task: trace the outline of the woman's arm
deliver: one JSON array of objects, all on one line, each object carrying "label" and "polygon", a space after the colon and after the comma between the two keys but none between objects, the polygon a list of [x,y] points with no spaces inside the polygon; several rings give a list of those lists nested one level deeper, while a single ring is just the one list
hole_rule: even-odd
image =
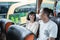
[{"label": "woman's arm", "polygon": [[33,31],[36,35],[38,28],[38,24],[35,24],[33,28]]}]

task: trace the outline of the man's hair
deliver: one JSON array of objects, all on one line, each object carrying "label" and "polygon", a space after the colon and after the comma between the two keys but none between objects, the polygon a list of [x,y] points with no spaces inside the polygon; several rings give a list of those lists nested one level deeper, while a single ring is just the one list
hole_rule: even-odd
[{"label": "man's hair", "polygon": [[44,15],[45,14],[47,14],[48,18],[51,13],[52,13],[53,16],[53,10],[48,8],[43,8]]},{"label": "man's hair", "polygon": [[52,9],[50,9],[50,15],[54,16],[54,13]]},{"label": "man's hair", "polygon": [[36,13],[32,11],[28,13],[27,20],[30,20],[29,15],[33,15],[34,13],[34,17],[35,15],[34,21],[36,21]]}]

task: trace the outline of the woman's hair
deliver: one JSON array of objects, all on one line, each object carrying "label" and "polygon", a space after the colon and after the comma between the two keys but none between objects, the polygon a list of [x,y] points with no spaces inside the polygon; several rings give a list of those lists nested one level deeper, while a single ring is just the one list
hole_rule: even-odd
[{"label": "woman's hair", "polygon": [[30,20],[29,15],[33,15],[34,13],[34,17],[35,15],[34,21],[36,21],[36,13],[32,11],[28,13],[27,20]]}]

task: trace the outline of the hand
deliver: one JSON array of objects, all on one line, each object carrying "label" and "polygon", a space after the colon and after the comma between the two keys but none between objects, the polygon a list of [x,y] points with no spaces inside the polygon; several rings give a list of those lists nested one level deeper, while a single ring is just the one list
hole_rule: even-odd
[{"label": "hand", "polygon": [[55,40],[55,38],[51,38],[53,37],[46,39],[48,40]]}]

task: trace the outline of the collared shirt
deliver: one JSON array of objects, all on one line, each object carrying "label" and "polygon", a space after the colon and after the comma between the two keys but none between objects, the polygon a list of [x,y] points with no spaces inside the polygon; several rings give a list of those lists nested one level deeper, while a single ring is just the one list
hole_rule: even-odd
[{"label": "collared shirt", "polygon": [[36,35],[38,28],[39,25],[38,22],[31,23],[29,20],[26,24],[26,28]]}]

